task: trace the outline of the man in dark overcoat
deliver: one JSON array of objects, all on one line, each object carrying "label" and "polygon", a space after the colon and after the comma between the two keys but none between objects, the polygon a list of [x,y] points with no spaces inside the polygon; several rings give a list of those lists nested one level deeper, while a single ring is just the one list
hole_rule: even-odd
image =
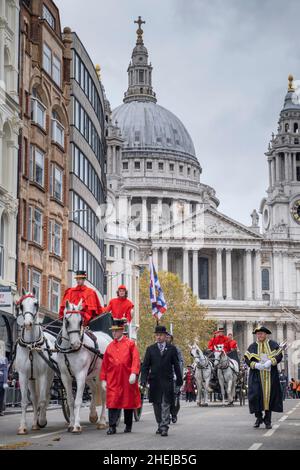
[{"label": "man in dark overcoat", "polygon": [[174,371],[176,376],[176,384],[179,388],[183,385],[182,375],[179,362],[177,349],[171,344],[166,343],[167,331],[164,326],[157,326],[155,330],[156,340],[155,344],[147,348],[142,368],[141,383],[144,388],[148,380],[150,386],[149,395],[149,401],[153,404],[155,416],[158,426],[157,433],[164,437],[168,436],[168,432],[170,423],[170,412],[171,406],[174,400],[174,379],[173,377]]},{"label": "man in dark overcoat", "polygon": [[[250,368],[248,388],[248,392],[250,414],[255,414],[256,420],[254,427],[258,429],[263,422],[267,429],[272,429],[271,418],[272,420],[272,412],[283,413],[283,402],[278,369],[278,364],[283,360],[282,348],[274,341],[268,339],[268,335],[271,335],[271,331],[264,326],[260,326],[252,333],[257,335],[257,341],[251,344],[245,354],[245,361]],[[263,418],[263,411],[265,414]]]}]

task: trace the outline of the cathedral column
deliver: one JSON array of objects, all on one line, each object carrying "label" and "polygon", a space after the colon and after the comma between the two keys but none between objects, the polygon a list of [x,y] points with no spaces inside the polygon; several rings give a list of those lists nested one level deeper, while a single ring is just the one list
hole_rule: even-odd
[{"label": "cathedral column", "polygon": [[173,237],[176,238],[180,238],[180,227],[178,209],[178,204],[176,199],[173,199],[172,204],[172,227]]},{"label": "cathedral column", "polygon": [[275,159],[274,157],[271,161],[271,165],[272,181],[272,187],[274,187],[276,182],[276,178],[275,165]]},{"label": "cathedral column", "polygon": [[287,303],[289,303],[290,298],[290,294],[289,290],[290,286],[289,267],[289,261],[288,252],[286,251],[284,252],[283,253],[283,300]]},{"label": "cathedral column", "polygon": [[297,306],[299,306],[300,304],[300,263],[296,263],[295,265],[296,271],[296,293],[297,299],[296,297]]},{"label": "cathedral column", "polygon": [[285,181],[288,182],[290,180],[289,175],[289,153],[286,152],[285,155]]},{"label": "cathedral column", "polygon": [[189,252],[187,248],[183,248],[183,283],[189,285]]},{"label": "cathedral column", "polygon": [[169,249],[164,247],[163,249],[162,264],[162,270],[166,272],[168,272],[168,253]]},{"label": "cathedral column", "polygon": [[152,251],[152,255],[154,266],[157,272],[159,271],[158,260],[158,250],[157,248],[153,248]]},{"label": "cathedral column", "polygon": [[226,251],[226,300],[232,300],[232,250],[231,248],[227,248]]},{"label": "cathedral column", "polygon": [[193,250],[193,292],[195,296],[199,297],[199,256],[199,251],[197,250]]},{"label": "cathedral column", "polygon": [[113,146],[112,151],[113,156],[112,157],[112,171],[114,176],[117,172],[117,163],[116,152],[116,148],[117,147]]},{"label": "cathedral column", "polygon": [[272,163],[270,159],[268,161],[269,177],[269,184],[270,188],[273,187],[272,174]]},{"label": "cathedral column", "polygon": [[252,300],[253,295],[252,294],[252,250],[250,249],[246,249],[245,253],[246,261],[246,267],[245,271],[246,277],[246,296],[245,300],[249,301]]},{"label": "cathedral column", "polygon": [[252,321],[247,321],[247,343],[246,348],[248,348],[254,341],[254,337],[253,332],[254,328],[253,323]]},{"label": "cathedral column", "polygon": [[281,175],[280,174],[280,162],[279,155],[276,155],[275,158],[276,174],[276,182],[279,182],[280,180]]},{"label": "cathedral column", "polygon": [[293,181],[296,182],[297,180],[297,176],[296,161],[296,155],[294,152],[293,157]]},{"label": "cathedral column", "polygon": [[216,267],[217,287],[217,300],[223,300],[223,281],[222,262],[222,255],[223,249],[219,248],[217,248],[216,252],[217,256],[216,261]]},{"label": "cathedral column", "polygon": [[276,250],[273,254],[273,269],[274,289],[274,299],[275,301],[279,301],[280,297],[280,263],[279,252],[277,251]]},{"label": "cathedral column", "polygon": [[255,250],[255,272],[254,270],[255,276],[255,299],[259,301],[263,300],[262,299],[262,288],[261,269],[261,250]]},{"label": "cathedral column", "polygon": [[284,322],[280,321],[278,321],[276,322],[277,334],[277,340],[278,344],[282,343],[284,339],[284,333],[283,329],[284,325]]},{"label": "cathedral column", "polygon": [[147,199],[148,198],[144,197],[142,199],[142,218],[141,222],[142,228],[142,232],[144,236],[147,236],[148,232],[148,216],[147,203]]},{"label": "cathedral column", "polygon": [[234,322],[235,321],[230,320],[226,320],[226,333],[227,335],[231,333],[232,334],[233,334]]}]

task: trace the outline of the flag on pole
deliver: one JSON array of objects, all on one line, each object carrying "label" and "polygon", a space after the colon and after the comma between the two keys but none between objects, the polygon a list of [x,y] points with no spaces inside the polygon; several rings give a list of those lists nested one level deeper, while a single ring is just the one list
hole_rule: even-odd
[{"label": "flag on pole", "polygon": [[150,300],[152,307],[152,313],[159,321],[163,315],[167,310],[167,305],[164,296],[157,274],[153,261],[152,257],[150,257],[149,265],[150,267]]}]

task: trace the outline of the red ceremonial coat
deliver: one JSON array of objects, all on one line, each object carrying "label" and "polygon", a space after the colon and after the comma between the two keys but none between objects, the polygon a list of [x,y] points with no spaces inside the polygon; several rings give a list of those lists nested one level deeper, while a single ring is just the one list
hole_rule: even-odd
[{"label": "red ceremonial coat", "polygon": [[141,401],[138,379],[134,385],[129,384],[129,378],[132,373],[139,375],[140,369],[140,358],[138,350],[135,343],[131,340],[123,336],[120,341],[116,340],[110,343],[105,352],[100,373],[100,380],[105,380],[107,384],[106,404],[108,409],[136,409],[141,407]]},{"label": "red ceremonial coat", "polygon": [[234,340],[230,340],[229,342],[228,340],[228,345],[229,351],[231,351],[239,348],[238,347],[238,346],[236,341]]},{"label": "red ceremonial coat", "polygon": [[92,319],[103,313],[103,309],[101,306],[98,296],[94,290],[84,285],[85,286],[78,286],[71,288],[67,289],[64,295],[60,308],[59,314],[59,318],[62,319],[63,317],[67,299],[70,303],[78,305],[82,299],[83,303],[83,307],[82,314],[84,321],[84,325],[87,326]]},{"label": "red ceremonial coat", "polygon": [[208,348],[209,349],[213,351],[214,351],[215,347],[219,345],[223,345],[224,346],[224,350],[226,353],[230,352],[228,340],[228,337],[223,335],[222,336],[218,336],[213,338],[209,341]]},{"label": "red ceremonial coat", "polygon": [[134,305],[129,299],[117,297],[111,300],[108,306],[104,308],[105,313],[106,312],[110,312],[111,313],[113,318],[115,319],[119,319],[126,318],[128,323],[131,323],[132,319],[131,312],[134,306]]},{"label": "red ceremonial coat", "polygon": [[195,379],[193,373],[189,370],[188,370],[184,379],[185,383],[184,390],[185,393],[194,393],[195,391]]}]

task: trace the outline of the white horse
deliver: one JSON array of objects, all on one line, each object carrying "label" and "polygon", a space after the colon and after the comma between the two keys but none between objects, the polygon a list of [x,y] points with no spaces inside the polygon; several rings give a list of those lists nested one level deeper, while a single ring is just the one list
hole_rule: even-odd
[{"label": "white horse", "polygon": [[[89,419],[91,423],[96,424],[98,420],[96,405],[97,386],[100,382],[99,376],[102,363],[102,358],[93,351],[95,347],[94,342],[84,331],[82,316],[82,301],[77,305],[72,304],[67,301],[63,319],[63,326],[56,342],[56,349],[58,350],[57,361],[61,376],[62,381],[66,391],[68,404],[70,412],[70,423],[68,428],[69,432],[76,434],[81,433],[82,429],[80,423],[80,411],[84,389],[86,384],[89,386],[92,396]],[[97,429],[106,429],[106,394],[101,385],[100,388],[102,410],[99,423]],[[107,347],[112,340],[107,334],[100,332],[95,332],[99,348],[99,352],[103,355]],[[77,387],[75,401],[72,390],[72,385],[73,377],[75,378]]]},{"label": "white horse", "polygon": [[33,421],[32,430],[36,432],[40,428],[44,428],[47,424],[46,413],[50,398],[50,391],[54,376],[53,372],[41,354],[45,356],[48,361],[51,359],[51,352],[54,348],[55,341],[55,337],[48,333],[44,333],[41,327],[38,323],[38,312],[39,306],[35,291],[33,288],[33,293],[23,291],[23,295],[18,304],[17,320],[20,327],[22,325],[21,334],[17,341],[16,350],[15,367],[18,372],[21,391],[21,403],[22,409],[21,422],[18,431],[18,435],[24,435],[28,434],[28,430],[26,420],[26,414],[28,403],[28,391],[29,389],[33,410]]},{"label": "white horse", "polygon": [[228,397],[228,406],[233,406],[236,389],[236,385],[237,379],[239,372],[239,366],[237,361],[229,358],[222,347],[217,346],[214,352],[214,365],[217,372],[219,382],[222,394],[223,406],[225,406],[225,387]]},{"label": "white horse", "polygon": [[[191,352],[191,356],[194,358],[196,367],[195,370],[195,377],[197,385],[197,406],[202,406],[208,407],[208,394],[210,390],[209,385],[213,371],[213,367],[209,359],[203,353],[195,342],[194,345],[190,346]],[[202,393],[204,393],[204,404],[202,405]]]}]

